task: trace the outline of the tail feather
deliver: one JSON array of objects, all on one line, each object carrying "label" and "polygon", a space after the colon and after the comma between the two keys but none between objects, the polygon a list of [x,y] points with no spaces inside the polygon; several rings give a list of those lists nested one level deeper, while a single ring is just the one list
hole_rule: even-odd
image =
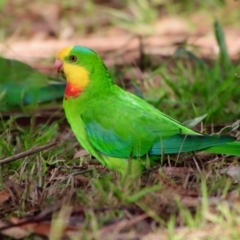
[{"label": "tail feather", "polygon": [[[232,146],[229,142],[234,143],[232,142],[236,140],[236,138],[230,136],[226,136],[210,135],[212,136],[204,135],[192,135],[176,134],[176,135],[155,143],[151,149],[149,153],[151,155],[172,154],[176,154],[182,152],[201,151],[201,150],[205,151],[205,149],[213,149],[213,152],[216,153],[214,150],[216,149],[218,150],[222,148],[225,148],[225,146]],[[231,152],[234,148],[235,151],[238,150],[240,154],[240,150],[235,144],[233,149],[233,147],[227,147],[228,151],[229,152]],[[238,147],[239,146],[240,146],[240,141],[239,143]]]},{"label": "tail feather", "polygon": [[232,143],[221,144],[223,145],[214,146],[204,150],[204,152],[219,154],[225,154],[229,155],[240,156],[240,142],[230,142]]}]

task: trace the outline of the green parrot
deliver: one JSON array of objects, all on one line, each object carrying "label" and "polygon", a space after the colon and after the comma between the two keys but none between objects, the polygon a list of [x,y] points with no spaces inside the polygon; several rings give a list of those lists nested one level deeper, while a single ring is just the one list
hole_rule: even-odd
[{"label": "green parrot", "polygon": [[81,46],[65,47],[57,53],[54,66],[57,71],[63,73],[67,80],[63,103],[66,117],[76,137],[81,145],[102,164],[110,169],[119,171],[123,174],[127,173],[131,167],[132,172],[140,172],[147,163],[154,162],[160,155],[167,154],[176,154],[202,150],[211,153],[227,154],[240,156],[240,142],[236,142],[234,137],[229,136],[205,135],[190,129],[168,116],[158,110],[140,98],[130,93],[123,90],[114,83],[105,65],[97,53],[90,49]]},{"label": "green parrot", "polygon": [[39,72],[30,66],[26,64],[16,60],[8,59],[0,57],[0,96],[0,112],[8,111],[12,109],[20,106],[29,105],[33,105],[39,103],[50,101],[56,99],[63,98],[64,92],[66,86],[65,82],[55,81],[46,75]]}]

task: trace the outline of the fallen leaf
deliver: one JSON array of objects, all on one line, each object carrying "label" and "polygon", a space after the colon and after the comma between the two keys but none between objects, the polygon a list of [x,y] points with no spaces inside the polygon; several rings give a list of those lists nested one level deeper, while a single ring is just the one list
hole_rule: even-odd
[{"label": "fallen leaf", "polygon": [[8,190],[4,189],[1,191],[0,192],[0,204],[2,204],[8,200],[10,199],[10,194]]},{"label": "fallen leaf", "polygon": [[234,183],[236,183],[240,181],[240,166],[231,166],[224,168],[219,171],[222,174],[226,174],[234,179]]},{"label": "fallen leaf", "polygon": [[73,159],[79,158],[82,157],[90,155],[89,154],[87,151],[82,149],[82,150],[79,151],[74,154]]},{"label": "fallen leaf", "polygon": [[[15,239],[21,239],[29,235],[29,232],[25,229],[21,228],[21,226],[16,226],[18,227],[11,227],[1,231],[1,235],[2,233],[3,235],[11,237]],[[6,227],[11,225],[11,223],[6,223],[0,220],[0,228]]]}]

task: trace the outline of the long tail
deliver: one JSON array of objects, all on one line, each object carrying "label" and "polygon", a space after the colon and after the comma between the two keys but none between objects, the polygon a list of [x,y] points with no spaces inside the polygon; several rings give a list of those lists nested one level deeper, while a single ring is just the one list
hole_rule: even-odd
[{"label": "long tail", "polygon": [[220,154],[225,154],[229,155],[240,156],[240,142],[230,142],[232,143],[227,143],[220,145],[211,147],[207,149],[202,150],[204,151],[204,152]]},{"label": "long tail", "polygon": [[227,154],[240,156],[240,142],[235,142],[236,138],[230,136],[226,136],[210,135],[212,136],[204,135],[176,134],[172,136],[161,141],[155,143],[152,147],[150,151],[150,155],[172,154],[187,152],[198,151],[207,151],[211,153]]}]

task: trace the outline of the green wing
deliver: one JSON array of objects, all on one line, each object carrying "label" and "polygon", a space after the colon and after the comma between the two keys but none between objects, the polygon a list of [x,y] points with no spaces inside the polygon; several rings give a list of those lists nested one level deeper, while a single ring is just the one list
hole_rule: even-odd
[{"label": "green wing", "polygon": [[46,75],[39,72],[28,65],[19,61],[15,60],[7,59],[0,57],[0,67],[1,71],[0,80],[0,110],[3,111],[11,109],[13,107],[32,104],[49,101],[60,98],[63,96],[65,88],[65,82],[56,81],[50,78]]},{"label": "green wing", "polygon": [[91,143],[98,151],[106,155],[114,157],[125,158],[130,156],[139,157],[148,154],[153,155],[170,154],[174,153],[194,151],[236,140],[232,137],[206,136],[187,128],[175,120],[168,117],[142,100],[133,95],[121,90],[115,86],[115,90],[107,95],[101,96],[90,103],[81,116],[85,124],[85,128]]}]

